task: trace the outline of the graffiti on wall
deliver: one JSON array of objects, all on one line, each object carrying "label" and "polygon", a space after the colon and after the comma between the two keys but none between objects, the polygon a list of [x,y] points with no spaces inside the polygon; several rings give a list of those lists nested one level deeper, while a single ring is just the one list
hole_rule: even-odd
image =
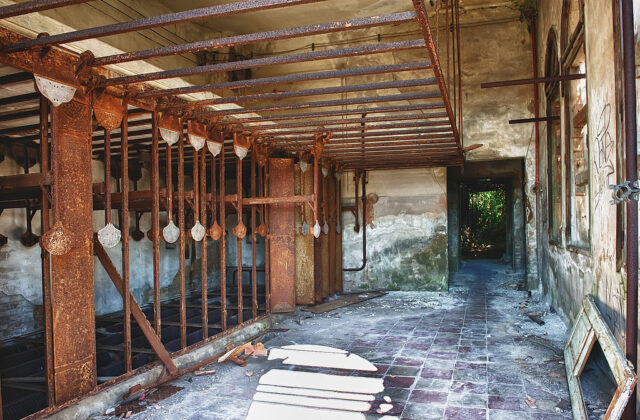
[{"label": "graffiti on wall", "polygon": [[599,117],[596,129],[596,136],[594,140],[595,148],[594,162],[595,174],[595,209],[598,209],[603,200],[603,196],[609,191],[610,177],[615,173],[614,158],[614,141],[609,132],[611,113],[611,108],[610,104],[606,104],[603,109]]}]

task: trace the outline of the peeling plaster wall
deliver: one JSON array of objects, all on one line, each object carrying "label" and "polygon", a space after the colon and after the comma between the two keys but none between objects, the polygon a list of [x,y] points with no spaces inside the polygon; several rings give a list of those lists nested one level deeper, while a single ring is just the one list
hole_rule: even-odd
[{"label": "peeling plaster wall", "polygon": [[[625,287],[623,275],[616,269],[616,233],[619,228],[616,222],[616,208],[608,203],[610,195],[608,185],[616,182],[616,149],[618,129],[616,115],[615,57],[612,1],[585,1],[585,32],[588,108],[590,175],[590,249],[579,249],[571,246],[566,237],[566,216],[568,209],[566,191],[567,167],[562,164],[562,176],[563,218],[560,243],[554,244],[549,242],[548,179],[548,166],[547,129],[546,124],[541,124],[540,172],[542,193],[539,202],[542,217],[540,235],[542,291],[547,295],[552,305],[571,323],[576,319],[584,296],[593,295],[599,308],[619,342],[623,344]],[[555,30],[559,44],[561,36],[561,1],[545,0],[540,2],[538,27],[539,59],[539,73],[543,75],[547,41],[550,30]],[[541,115],[546,115],[544,89],[540,86]],[[564,133],[566,121],[562,117],[561,124]],[[562,151],[564,163],[567,151],[565,146]]]},{"label": "peeling plaster wall", "polygon": [[[370,289],[428,290],[444,291],[448,289],[446,172],[444,168],[431,169],[373,171],[368,173],[367,194],[376,193],[380,199],[374,206],[373,227],[367,226],[367,266],[363,271],[354,273],[344,272],[344,291]],[[343,267],[359,267],[362,263],[362,231],[357,235],[354,230],[355,220],[353,214],[345,212],[343,216]],[[342,188],[343,205],[354,205],[354,194],[353,173],[344,173]]]},{"label": "peeling plaster wall", "polygon": [[[24,209],[8,209],[3,211],[0,217],[0,233],[8,237],[8,243],[0,248],[0,340],[6,337],[17,334],[23,334],[42,327],[42,280],[40,259],[41,249],[38,244],[28,248],[20,244],[20,237],[26,230],[26,217]],[[22,167],[6,155],[4,161],[0,163],[0,176],[23,173]],[[40,211],[33,218],[33,233],[40,234]],[[39,172],[39,165],[35,164],[29,171]]]}]

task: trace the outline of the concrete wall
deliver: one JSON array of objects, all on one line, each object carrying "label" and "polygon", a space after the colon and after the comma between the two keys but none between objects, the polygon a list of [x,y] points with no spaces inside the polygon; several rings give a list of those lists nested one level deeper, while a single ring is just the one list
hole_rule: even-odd
[{"label": "concrete wall", "polygon": [[[624,328],[624,308],[625,294],[624,277],[616,267],[616,233],[621,228],[616,221],[616,207],[609,204],[610,191],[608,185],[616,182],[618,177],[616,157],[617,149],[620,145],[616,103],[621,99],[616,96],[616,76],[612,1],[586,1],[584,8],[589,132],[588,136],[590,167],[590,246],[585,249],[573,247],[567,239],[567,220],[563,218],[560,240],[557,244],[550,242],[548,229],[550,216],[547,205],[549,194],[547,131],[547,124],[541,124],[541,153],[540,158],[541,194],[538,204],[541,216],[540,242],[542,291],[548,296],[551,303],[570,323],[576,318],[584,295],[593,295],[610,328],[621,344]],[[557,47],[560,52],[562,1],[544,0],[539,3],[538,43],[540,47],[539,72],[544,75],[544,62],[548,37],[551,30],[557,33]],[[567,147],[563,142],[562,161],[562,178],[563,216],[568,212],[566,189],[567,169],[565,162]],[[545,101],[541,100],[541,115],[547,114]],[[563,134],[567,122],[563,116],[561,122]],[[541,98],[545,98],[542,85],[540,91]]]},{"label": "concrete wall", "polygon": [[[345,291],[369,289],[432,290],[448,290],[447,233],[446,169],[442,168],[432,169],[373,171],[368,173],[367,194],[375,193],[379,198],[374,207],[373,227],[367,226],[367,266],[363,271],[354,273],[344,272],[344,287]],[[349,211],[343,214],[343,267],[359,267],[362,263],[362,229],[358,235],[354,230],[355,218]],[[342,179],[343,205],[354,205],[354,193],[353,173],[346,172]],[[360,226],[364,225],[360,216]]]}]

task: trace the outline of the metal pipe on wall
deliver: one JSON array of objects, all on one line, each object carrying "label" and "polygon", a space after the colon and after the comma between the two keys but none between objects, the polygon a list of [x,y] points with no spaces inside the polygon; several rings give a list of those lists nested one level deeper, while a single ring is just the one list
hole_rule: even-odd
[{"label": "metal pipe on wall", "polygon": [[[366,235],[366,229],[367,223],[366,219],[367,215],[366,208],[367,204],[366,189],[366,172],[362,172],[361,179],[362,177],[362,222],[363,238],[362,242],[363,254],[363,261],[361,266],[357,268],[343,268],[343,271],[348,272],[358,272],[364,270],[367,264],[367,258]],[[356,211],[357,213],[358,204],[356,200]]]},{"label": "metal pipe on wall", "polygon": [[[621,0],[623,61],[624,79],[624,121],[626,164],[626,178],[632,185],[638,180],[637,171],[637,133],[635,53],[634,26],[633,0]],[[638,319],[638,200],[631,199],[626,204],[626,265],[627,285],[626,308],[626,326],[625,333],[626,355],[637,373]],[[633,391],[624,414],[626,420],[636,419],[636,411],[637,391]]]}]

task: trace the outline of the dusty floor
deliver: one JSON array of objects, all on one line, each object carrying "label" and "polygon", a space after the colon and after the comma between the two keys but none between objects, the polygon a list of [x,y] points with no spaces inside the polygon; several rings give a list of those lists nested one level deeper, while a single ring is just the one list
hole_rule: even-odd
[{"label": "dusty floor", "polygon": [[[563,362],[559,361],[568,331],[557,315],[547,313],[546,305],[516,289],[520,276],[512,273],[508,266],[481,261],[463,264],[462,271],[452,279],[450,293],[398,292],[325,314],[315,315],[300,311],[277,326],[283,330],[266,337],[265,346],[271,348],[293,344],[316,344],[348,350],[374,363],[379,371],[371,373],[283,365],[282,360],[250,359],[246,368],[231,364],[213,365],[218,373],[207,376],[186,376],[172,384],[185,388],[131,417],[137,419],[246,419],[261,377],[272,369],[279,369],[378,378],[383,379],[384,391],[376,394],[367,413],[349,412],[344,418],[341,411],[315,418],[340,419],[345,418],[426,419],[555,419],[572,418]],[[527,317],[529,313],[537,313],[546,324],[538,325]],[[279,419],[300,418],[281,415]],[[535,409],[526,404],[527,396]],[[305,405],[315,405],[307,399]],[[272,418],[265,414],[262,419]]]}]

